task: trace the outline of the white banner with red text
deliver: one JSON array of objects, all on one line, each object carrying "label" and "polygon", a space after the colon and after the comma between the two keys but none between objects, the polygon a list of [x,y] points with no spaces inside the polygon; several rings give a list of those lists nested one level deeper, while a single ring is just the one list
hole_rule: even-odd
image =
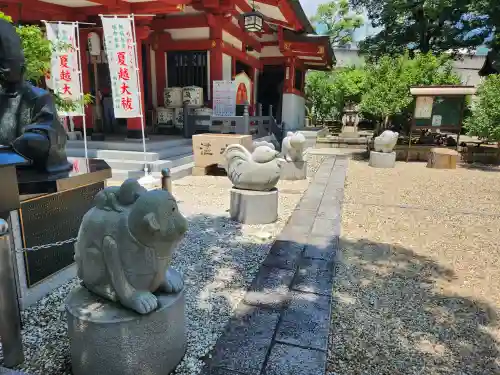
[{"label": "white banner with red text", "polygon": [[110,72],[115,118],[134,118],[142,116],[140,102],[141,94],[139,90],[138,72],[135,49],[136,45],[132,17],[111,17],[101,16],[103,29],[105,48]]},{"label": "white banner with red text", "polygon": [[49,85],[56,95],[65,100],[72,102],[76,106],[71,112],[58,111],[59,115],[64,116],[83,116],[84,112],[83,107],[83,93],[81,90],[81,74],[79,70],[78,45],[78,23],[67,23],[45,22],[46,26],[47,39],[52,43],[53,51],[51,61],[50,75],[51,85]]}]

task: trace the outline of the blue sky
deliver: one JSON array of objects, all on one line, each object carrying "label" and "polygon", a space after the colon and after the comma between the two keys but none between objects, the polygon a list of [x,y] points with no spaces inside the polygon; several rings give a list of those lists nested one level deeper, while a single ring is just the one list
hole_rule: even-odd
[{"label": "blue sky", "polygon": [[325,0],[300,0],[300,2],[307,16],[311,16],[314,15],[319,4],[326,2]]}]

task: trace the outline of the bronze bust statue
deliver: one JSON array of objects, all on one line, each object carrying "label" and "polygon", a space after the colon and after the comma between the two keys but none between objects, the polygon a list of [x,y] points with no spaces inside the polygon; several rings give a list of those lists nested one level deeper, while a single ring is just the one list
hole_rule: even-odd
[{"label": "bronze bust statue", "polygon": [[59,120],[52,96],[49,92],[34,86],[24,80],[25,61],[20,38],[11,24],[4,20],[0,20],[0,145],[9,146],[16,152],[30,161],[31,167],[49,173],[57,173],[71,170],[72,166],[67,159],[65,150],[66,140],[66,132]]}]

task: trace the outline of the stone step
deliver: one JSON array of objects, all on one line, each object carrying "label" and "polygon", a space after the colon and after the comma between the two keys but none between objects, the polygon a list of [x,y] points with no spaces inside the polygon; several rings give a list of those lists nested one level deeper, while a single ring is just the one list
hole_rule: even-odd
[{"label": "stone step", "polygon": [[[170,168],[171,175],[171,179],[174,180],[180,179],[184,177],[192,175],[192,169],[195,163],[191,162],[186,164],[185,164]],[[128,178],[140,178],[144,176],[144,171],[134,171],[114,169],[113,168],[111,181],[122,181]],[[154,177],[161,178],[160,172],[152,172]]]},{"label": "stone step", "polygon": [[[121,141],[87,141],[87,149],[104,150],[112,150],[135,151],[141,152],[143,149],[143,145],[141,140],[126,140]],[[146,146],[146,150],[149,152],[155,151],[170,147],[174,147],[186,145],[190,145],[192,141],[189,139],[181,138],[177,139],[173,139],[158,141],[147,141]],[[84,149],[84,142],[80,140],[76,141],[67,141],[67,148],[80,148]]]},{"label": "stone step", "polygon": [[[117,160],[140,161],[144,161],[144,153],[141,151],[113,150],[88,149],[88,158],[97,158],[106,160],[110,159]],[[153,162],[161,159],[165,159],[181,155],[192,153],[192,144],[186,144],[188,145],[170,146],[170,145],[163,149],[152,152],[146,152],[146,161]],[[84,148],[71,148],[67,147],[67,153],[68,157],[85,157],[85,152]]]}]

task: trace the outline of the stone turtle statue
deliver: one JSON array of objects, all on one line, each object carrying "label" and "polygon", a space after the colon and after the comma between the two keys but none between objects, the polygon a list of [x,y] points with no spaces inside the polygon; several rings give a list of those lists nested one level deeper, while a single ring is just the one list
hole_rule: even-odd
[{"label": "stone turtle statue", "polygon": [[269,191],[275,187],[280,177],[280,171],[283,164],[283,160],[278,158],[279,152],[266,145],[258,146],[251,154],[244,146],[237,144],[228,145],[222,156],[225,156],[227,174],[234,187],[239,189],[261,191]]},{"label": "stone turtle statue", "polygon": [[152,293],[179,293],[183,287],[183,281],[179,273],[169,268],[174,250],[187,231],[187,221],[179,211],[176,201],[169,192],[162,190],[147,191],[139,188],[137,181],[126,180],[119,189],[107,188],[96,197],[96,206],[87,212],[82,221],[75,246],[75,259],[82,284],[90,291],[104,298],[120,303],[124,306],[141,314],[146,314],[156,309],[158,305],[157,297]]},{"label": "stone turtle statue", "polygon": [[374,139],[374,148],[376,152],[391,153],[397,142],[399,136],[399,133],[390,130],[386,130],[379,135],[379,136]]},{"label": "stone turtle statue", "polygon": [[303,157],[306,139],[302,133],[298,132],[287,132],[287,136],[283,139],[282,146],[282,154],[284,158],[287,162],[299,162],[304,161]]}]

